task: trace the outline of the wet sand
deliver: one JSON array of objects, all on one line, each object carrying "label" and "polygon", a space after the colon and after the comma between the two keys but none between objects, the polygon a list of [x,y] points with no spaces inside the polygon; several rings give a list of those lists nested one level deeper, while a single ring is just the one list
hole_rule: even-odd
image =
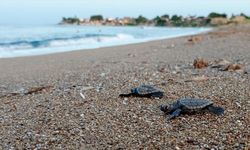
[{"label": "wet sand", "polygon": [[[138,149],[142,148],[157,149],[238,149],[250,148],[250,85],[249,74],[244,70],[250,63],[250,25],[238,25],[218,28],[211,32],[204,34],[142,43],[88,50],[77,51],[39,56],[0,59],[0,149],[95,149]],[[218,116],[208,113],[203,113],[182,115],[170,122],[166,122],[166,116],[158,109],[159,105],[169,103],[185,97],[209,99],[226,110],[224,116]],[[139,98],[140,97],[119,98],[118,94],[129,92],[131,88],[143,84],[154,84],[165,92],[165,96],[161,99]],[[244,68],[237,71],[221,71],[220,69],[210,67],[220,58],[234,64],[243,64]],[[194,69],[193,62],[198,57],[203,58],[209,62],[209,67],[202,69]],[[194,80],[201,76],[203,80]]]}]

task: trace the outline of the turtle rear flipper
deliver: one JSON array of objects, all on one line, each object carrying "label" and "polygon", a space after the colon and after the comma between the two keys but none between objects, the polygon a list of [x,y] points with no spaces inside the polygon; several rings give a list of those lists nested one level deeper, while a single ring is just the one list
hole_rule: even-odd
[{"label": "turtle rear flipper", "polygon": [[220,107],[210,106],[208,108],[209,111],[217,115],[222,115],[224,112],[224,108]]},{"label": "turtle rear flipper", "polygon": [[161,98],[165,95],[164,94],[163,92],[154,92],[156,93],[152,93],[151,96],[151,97],[156,98]]},{"label": "turtle rear flipper", "polygon": [[133,93],[129,93],[127,94],[121,94],[118,96],[123,97],[129,97],[133,95]]}]

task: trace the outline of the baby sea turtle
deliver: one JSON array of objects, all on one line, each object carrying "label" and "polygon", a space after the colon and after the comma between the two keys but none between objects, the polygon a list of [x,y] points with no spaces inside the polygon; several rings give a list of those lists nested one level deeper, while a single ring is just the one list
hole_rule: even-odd
[{"label": "baby sea turtle", "polygon": [[166,112],[164,113],[170,114],[169,118],[168,118],[169,120],[174,118],[178,116],[182,113],[188,113],[197,112],[205,110],[209,110],[208,111],[213,113],[217,115],[221,115],[224,113],[224,109],[220,107],[213,106],[213,102],[209,100],[199,99],[179,99],[171,104],[165,105],[161,105],[161,111]]},{"label": "baby sea turtle", "polygon": [[141,85],[141,86],[131,89],[131,93],[125,94],[121,94],[118,96],[125,97],[133,96],[144,97],[149,97],[158,98],[162,98],[164,94],[164,92],[157,88],[151,85]]}]

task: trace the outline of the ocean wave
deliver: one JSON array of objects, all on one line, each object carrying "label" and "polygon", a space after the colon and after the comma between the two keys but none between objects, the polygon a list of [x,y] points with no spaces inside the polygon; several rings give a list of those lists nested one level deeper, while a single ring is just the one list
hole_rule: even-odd
[{"label": "ocean wave", "polygon": [[61,52],[84,49],[90,49],[111,46],[120,45],[143,42],[156,40],[166,38],[176,37],[186,35],[190,35],[208,31],[208,29],[200,28],[167,28],[147,27],[143,28],[133,27],[113,27],[79,26],[44,26],[40,27],[20,27],[6,28],[0,29],[0,58],[15,57],[23,56],[38,55]]},{"label": "ocean wave", "polygon": [[[86,44],[90,42],[92,43],[101,42],[114,39],[121,39],[121,37],[126,37],[126,35],[120,35],[102,34],[84,34],[86,35],[69,37],[56,38],[52,38],[36,40],[30,40],[32,41],[27,40],[23,40],[8,42],[0,42],[0,50],[12,50],[25,49],[42,48],[54,46],[53,47],[61,46],[65,46],[75,44]],[[127,37],[132,37],[128,35],[127,35]]]}]

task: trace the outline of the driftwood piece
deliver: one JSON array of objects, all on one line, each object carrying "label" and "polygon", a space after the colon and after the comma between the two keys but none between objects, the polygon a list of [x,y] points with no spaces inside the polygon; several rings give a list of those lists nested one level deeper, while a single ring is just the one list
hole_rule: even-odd
[{"label": "driftwood piece", "polygon": [[208,67],[208,63],[209,65],[208,61],[207,61],[202,58],[197,58],[196,60],[195,58],[193,65],[195,69],[202,69]]},{"label": "driftwood piece", "polygon": [[15,96],[22,95],[20,96],[34,94],[39,93],[44,91],[48,91],[52,88],[54,87],[52,86],[42,86],[40,87],[33,87],[29,89],[25,90],[18,91],[7,93],[3,95],[0,96],[0,98]]}]

